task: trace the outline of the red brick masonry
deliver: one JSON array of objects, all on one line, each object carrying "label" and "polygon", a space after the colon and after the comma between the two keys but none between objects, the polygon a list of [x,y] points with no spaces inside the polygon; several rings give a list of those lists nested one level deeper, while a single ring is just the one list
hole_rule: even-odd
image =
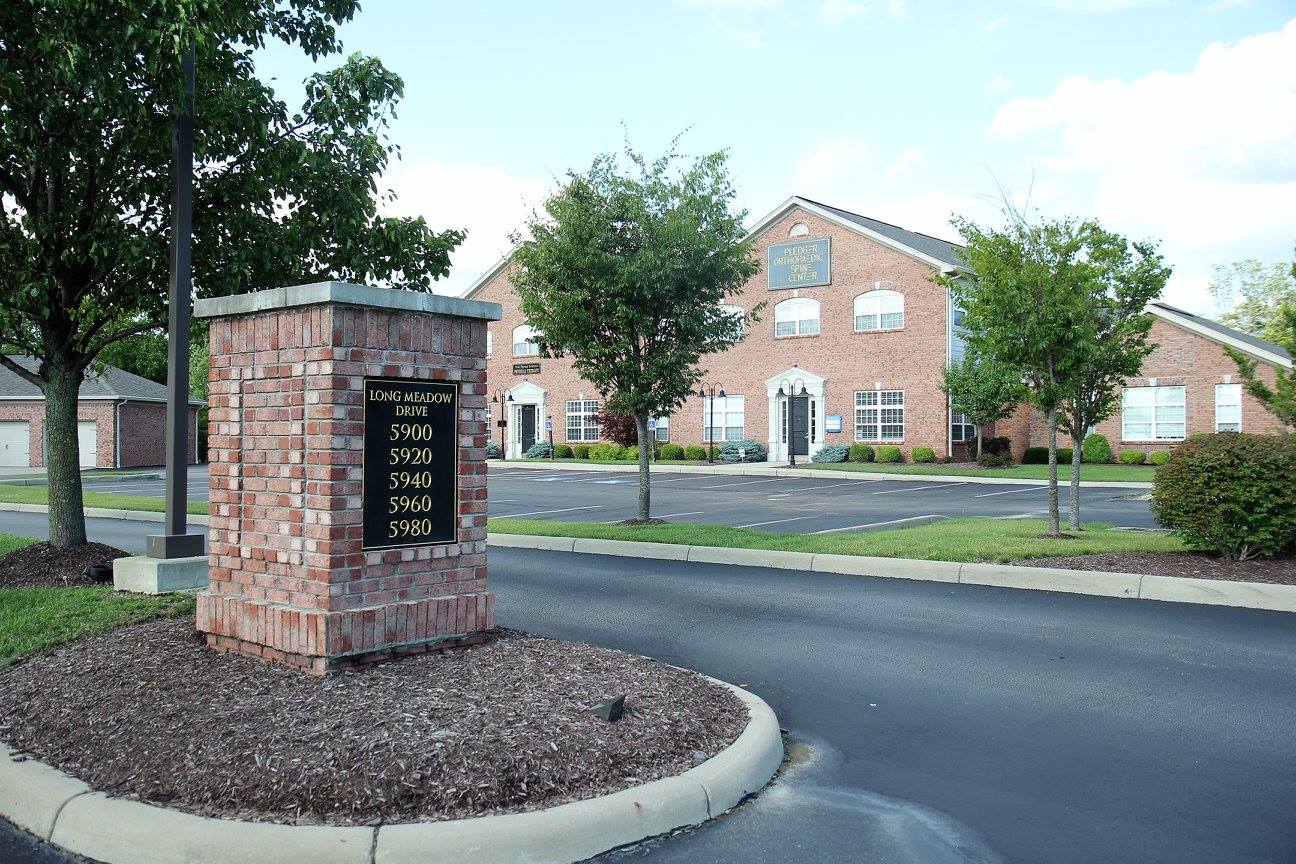
[{"label": "red brick masonry", "polygon": [[[486,586],[485,319],[332,303],[271,309],[211,320],[210,458],[211,462],[210,585],[198,598],[197,625],[213,648],[257,655],[319,674],[350,663],[461,643],[493,625],[493,595]],[[366,552],[361,549],[362,383],[365,375],[451,381],[460,383],[458,541],[452,544]]]}]

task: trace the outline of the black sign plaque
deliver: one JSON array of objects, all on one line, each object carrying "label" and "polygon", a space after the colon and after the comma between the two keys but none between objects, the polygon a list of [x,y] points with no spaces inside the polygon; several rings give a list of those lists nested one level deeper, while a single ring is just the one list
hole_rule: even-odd
[{"label": "black sign plaque", "polygon": [[449,543],[457,541],[458,505],[458,386],[453,383],[410,379],[366,378],[363,383],[363,430],[362,479],[363,549],[372,550]]},{"label": "black sign plaque", "polygon": [[541,363],[518,363],[512,365],[513,374],[518,375],[535,374],[539,374],[541,370]]}]

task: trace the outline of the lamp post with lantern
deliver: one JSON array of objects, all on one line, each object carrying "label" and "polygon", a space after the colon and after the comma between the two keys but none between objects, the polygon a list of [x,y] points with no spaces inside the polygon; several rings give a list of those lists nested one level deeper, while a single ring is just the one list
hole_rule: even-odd
[{"label": "lamp post with lantern", "polygon": [[500,444],[500,460],[506,459],[506,448],[505,431],[507,424],[506,414],[514,400],[511,393],[506,395],[500,390],[496,390],[491,401],[492,405],[500,405],[500,412],[495,424],[499,428]]},{"label": "lamp post with lantern", "polygon": [[709,384],[704,383],[700,387],[697,395],[706,402],[708,422],[704,431],[708,440],[708,464],[714,464],[714,439],[715,435],[714,424],[714,398],[725,398],[725,392],[722,385],[713,383]]}]

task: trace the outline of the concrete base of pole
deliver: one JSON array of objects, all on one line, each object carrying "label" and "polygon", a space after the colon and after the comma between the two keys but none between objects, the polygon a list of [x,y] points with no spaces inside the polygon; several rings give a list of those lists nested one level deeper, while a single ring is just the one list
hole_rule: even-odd
[{"label": "concrete base of pole", "polygon": [[164,559],[186,558],[203,555],[205,551],[205,545],[206,533],[187,534],[150,535],[146,539],[146,552],[149,557]]},{"label": "concrete base of pole", "polygon": [[203,589],[208,586],[208,558],[205,554],[189,557],[162,559],[145,556],[137,556],[116,559],[113,564],[113,582],[115,590],[146,594],[159,594],[177,591],[187,591]]}]

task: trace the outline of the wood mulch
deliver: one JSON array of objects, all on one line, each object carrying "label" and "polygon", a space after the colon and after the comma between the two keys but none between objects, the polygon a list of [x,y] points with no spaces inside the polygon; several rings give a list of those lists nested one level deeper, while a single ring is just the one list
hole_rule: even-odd
[{"label": "wood mulch", "polygon": [[131,554],[101,543],[88,543],[63,549],[54,548],[47,542],[42,541],[19,549],[0,557],[0,587],[59,587],[99,585],[85,576],[86,569],[93,565],[110,565],[115,558],[126,557]]},{"label": "wood mulch", "polygon": [[1011,563],[1025,566],[1052,567],[1109,572],[1116,572],[1292,585],[1296,585],[1296,554],[1272,558],[1259,558],[1238,562],[1207,552],[1124,552],[1025,559]]},{"label": "wood mulch", "polygon": [[[747,709],[733,694],[690,671],[613,650],[498,629],[481,646],[412,657],[316,679],[263,661],[213,652],[198,637],[189,619],[150,622],[93,637],[0,674],[0,737],[16,749],[82,779],[96,789],[201,815],[302,824],[374,825],[386,822],[446,819],[543,808],[604,794],[683,772],[727,747],[747,725]],[[589,713],[595,702],[626,693],[624,717],[610,724]]]}]

